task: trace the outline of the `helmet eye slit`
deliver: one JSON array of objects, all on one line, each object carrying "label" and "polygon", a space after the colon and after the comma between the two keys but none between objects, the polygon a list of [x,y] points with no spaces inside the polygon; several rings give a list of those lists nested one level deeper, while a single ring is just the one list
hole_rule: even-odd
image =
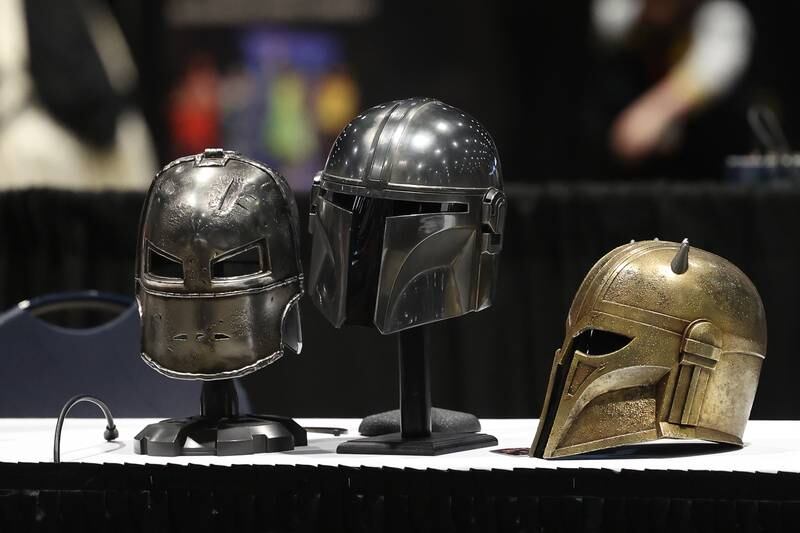
[{"label": "helmet eye slit", "polygon": [[468,204],[459,202],[438,202],[418,201],[420,202],[397,200],[392,200],[392,216],[398,216],[420,214],[443,213],[465,213],[469,211]]},{"label": "helmet eye slit", "polygon": [[177,259],[162,251],[157,249],[152,244],[148,247],[147,264],[147,272],[153,276],[160,278],[182,281],[184,276],[182,263]]},{"label": "helmet eye slit", "polygon": [[633,339],[624,335],[612,332],[596,329],[586,329],[573,339],[573,346],[576,351],[579,351],[588,356],[602,356],[617,351],[628,345]]},{"label": "helmet eye slit", "polygon": [[325,190],[321,191],[323,197],[335,205],[349,211],[354,210],[354,204],[357,198],[357,196]]},{"label": "helmet eye slit", "polygon": [[223,279],[237,278],[257,274],[266,270],[264,263],[264,256],[261,243],[257,243],[248,245],[242,249],[232,251],[212,261],[211,266],[212,278],[225,280]]},{"label": "helmet eye slit", "polygon": [[[389,216],[398,216],[420,214],[443,213],[469,213],[469,207],[467,203],[459,202],[410,201],[402,200],[387,199],[382,201],[386,202],[389,207]],[[343,193],[322,189],[319,194],[328,201],[341,208],[351,211],[360,211],[366,208],[371,198]]]}]

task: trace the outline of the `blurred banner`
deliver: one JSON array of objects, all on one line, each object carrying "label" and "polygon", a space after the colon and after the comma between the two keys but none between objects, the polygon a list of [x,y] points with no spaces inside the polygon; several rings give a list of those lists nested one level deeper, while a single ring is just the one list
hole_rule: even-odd
[{"label": "blurred banner", "polygon": [[[178,75],[169,100],[169,117],[173,156],[199,152],[209,146],[222,146],[266,162],[284,174],[295,190],[309,189],[314,173],[322,167],[330,145],[341,129],[360,110],[359,89],[351,73],[340,37],[331,32],[262,27],[225,31],[214,37],[225,44],[217,47],[184,47],[186,54],[178,54]],[[184,42],[203,41],[204,31],[185,30],[180,37]]]}]

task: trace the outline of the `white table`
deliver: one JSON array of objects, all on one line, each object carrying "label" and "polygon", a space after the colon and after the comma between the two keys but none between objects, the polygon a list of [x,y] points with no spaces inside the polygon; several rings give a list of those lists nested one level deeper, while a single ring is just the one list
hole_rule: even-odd
[{"label": "white table", "polygon": [[[153,419],[120,419],[116,421],[121,436],[116,442],[108,443],[103,440],[104,419],[69,419],[65,422],[61,446],[62,461],[95,463],[206,464],[210,465],[267,464],[391,467],[400,468],[454,470],[482,469],[549,468],[599,468],[615,470],[695,470],[761,472],[800,472],[800,421],[750,421],[745,434],[743,448],[714,453],[684,455],[686,441],[669,441],[678,453],[673,456],[543,460],[520,456],[512,456],[491,452],[499,448],[529,447],[537,425],[537,420],[482,419],[483,431],[498,437],[499,446],[433,457],[372,455],[344,455],[335,453],[336,446],[342,441],[358,437],[358,419],[296,419],[302,426],[334,426],[348,428],[348,434],[337,437],[324,434],[308,433],[308,446],[285,452],[239,456],[155,457],[136,455],[133,450],[133,436]],[[0,462],[51,462],[55,419],[1,419],[0,424]],[[709,445],[707,451],[716,452],[715,447]]]}]

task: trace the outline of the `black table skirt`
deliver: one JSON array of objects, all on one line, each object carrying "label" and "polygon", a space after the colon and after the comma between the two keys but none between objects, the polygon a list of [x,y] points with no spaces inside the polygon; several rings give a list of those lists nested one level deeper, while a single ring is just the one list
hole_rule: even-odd
[{"label": "black table skirt", "polygon": [[189,466],[53,464],[0,464],[0,531],[75,531],[92,532],[229,531],[458,532],[481,531],[559,531],[670,532],[674,531],[741,532],[797,531],[800,523],[800,475],[704,472],[577,470],[454,471],[297,466]]},{"label": "black table skirt", "polygon": [[[436,405],[473,412],[483,417],[538,417],[554,349],[561,345],[565,313],[581,279],[596,260],[608,250],[633,238],[679,240],[687,236],[693,244],[728,258],[750,276],[762,294],[769,323],[769,348],[753,412],[753,418],[800,418],[800,404],[786,394],[796,388],[800,370],[796,318],[800,293],[800,187],[777,185],[760,188],[702,183],[694,184],[613,184],[508,186],[509,209],[496,304],[492,309],[435,325],[433,329],[433,400]],[[4,308],[22,299],[52,291],[87,288],[132,293],[135,241],[142,194],[76,193],[35,190],[0,194],[0,303]],[[397,406],[396,340],[366,328],[333,329],[305,298],[302,307],[305,342],[302,356],[286,358],[243,380],[256,409],[293,416],[356,417]],[[307,197],[299,196],[304,256],[308,260],[308,240],[305,233]]]}]

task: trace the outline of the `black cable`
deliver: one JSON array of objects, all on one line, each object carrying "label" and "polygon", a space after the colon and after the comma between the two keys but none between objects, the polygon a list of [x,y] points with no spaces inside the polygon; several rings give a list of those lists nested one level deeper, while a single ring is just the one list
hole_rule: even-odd
[{"label": "black cable", "polygon": [[66,417],[71,408],[78,403],[86,401],[93,403],[99,407],[103,412],[107,421],[107,426],[104,433],[104,437],[106,441],[111,441],[117,438],[119,434],[114,422],[111,412],[107,405],[99,399],[88,395],[77,395],[68,400],[62,409],[57,421],[55,432],[53,453],[54,463],[60,463],[60,445],[62,428]]}]

